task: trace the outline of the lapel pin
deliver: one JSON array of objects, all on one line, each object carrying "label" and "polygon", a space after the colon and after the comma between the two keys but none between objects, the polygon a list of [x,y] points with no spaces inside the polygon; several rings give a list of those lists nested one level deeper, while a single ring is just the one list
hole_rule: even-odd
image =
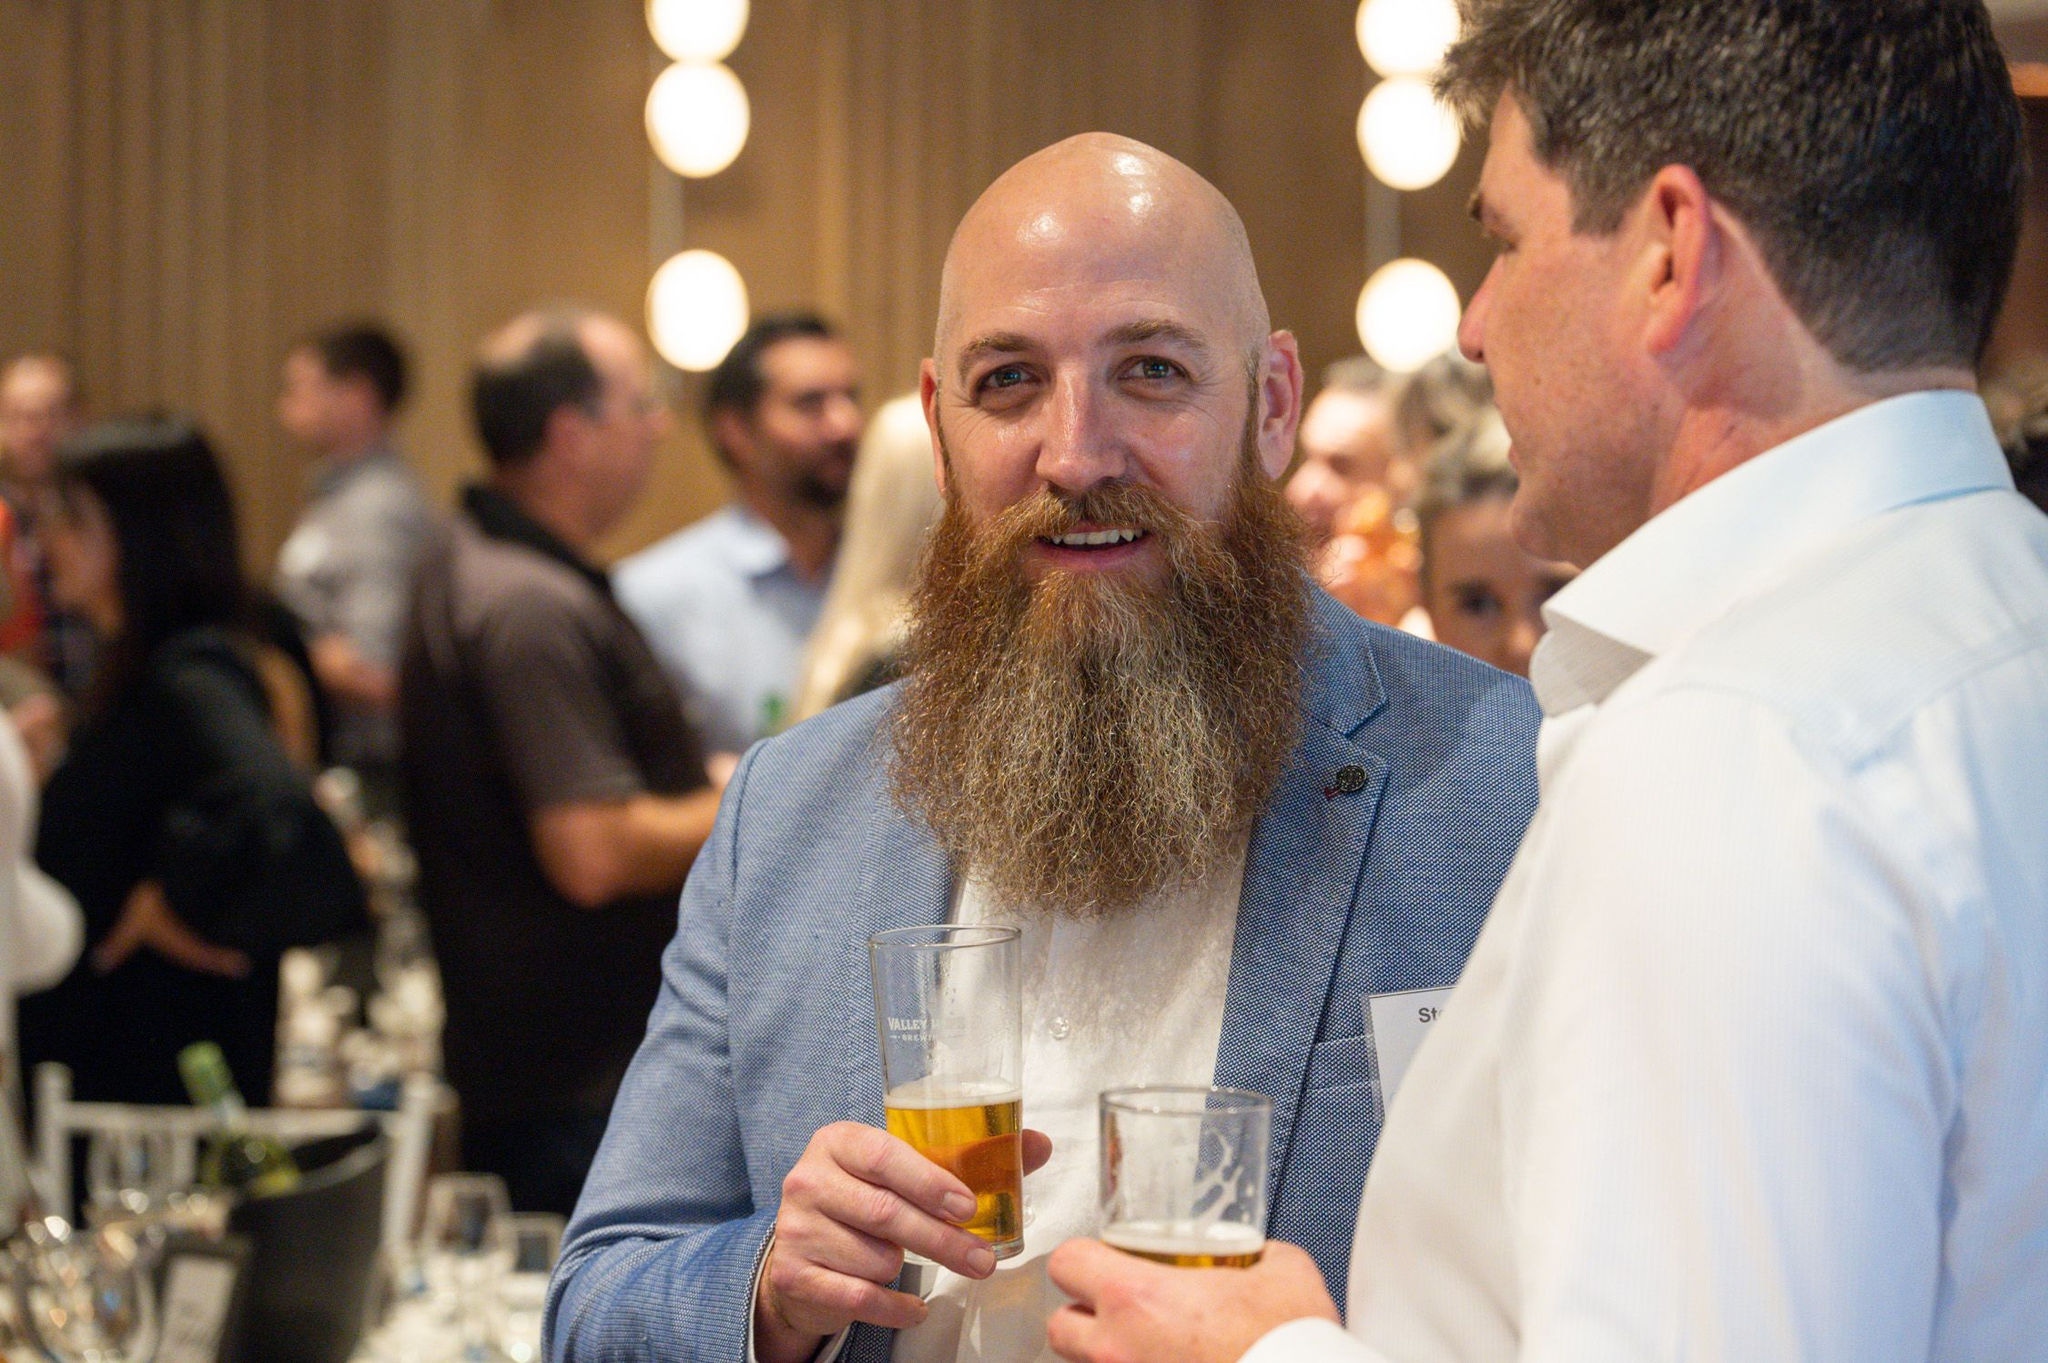
[{"label": "lapel pin", "polygon": [[1340,795],[1354,794],[1364,789],[1368,782],[1367,774],[1362,766],[1354,764],[1346,764],[1335,773],[1333,784],[1325,788],[1324,793],[1327,799],[1333,799]]}]

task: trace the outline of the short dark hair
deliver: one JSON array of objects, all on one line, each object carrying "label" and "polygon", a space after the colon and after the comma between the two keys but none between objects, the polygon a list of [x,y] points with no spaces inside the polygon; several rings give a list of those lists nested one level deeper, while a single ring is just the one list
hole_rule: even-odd
[{"label": "short dark hair", "polygon": [[125,625],[97,695],[106,698],[124,689],[153,650],[184,630],[205,626],[242,628],[247,622],[247,595],[240,564],[237,522],[233,500],[212,446],[200,428],[182,417],[149,416],[100,422],[67,441],[58,453],[57,484],[60,497],[70,498],[80,487],[90,491],[107,510],[118,552],[118,582]]},{"label": "short dark hair", "polygon": [[1436,81],[1439,93],[1476,124],[1508,93],[1529,120],[1536,156],[1568,181],[1580,231],[1611,232],[1660,167],[1682,163],[1753,232],[1779,287],[1811,333],[1845,366],[1868,373],[1931,363],[1972,365],[1984,348],[2010,275],[2018,241],[2023,173],[2020,111],[1982,0],[1459,0],[1464,29]]},{"label": "short dark hair", "polygon": [[1447,434],[1430,453],[1414,508],[1421,554],[1421,574],[1426,584],[1433,575],[1435,533],[1439,522],[1446,513],[1493,498],[1511,499],[1518,489],[1518,478],[1508,458],[1509,438],[1497,412],[1489,406],[1480,408],[1462,427]]},{"label": "short dark hair", "polygon": [[333,379],[363,379],[371,385],[387,415],[399,409],[409,390],[410,366],[404,350],[388,330],[375,323],[353,323],[324,330],[313,335],[303,346],[316,355],[327,374]]},{"label": "short dark hair", "polygon": [[480,358],[473,373],[470,393],[477,432],[494,467],[514,467],[532,458],[545,444],[548,422],[558,409],[572,405],[594,416],[601,412],[604,385],[578,334],[587,314],[562,312],[548,315],[530,343],[512,356]]},{"label": "short dark hair", "polygon": [[703,403],[703,415],[716,447],[715,417],[723,410],[751,416],[767,390],[767,378],[760,363],[767,350],[792,338],[837,339],[837,332],[818,314],[802,309],[767,314],[753,322],[709,375]]}]

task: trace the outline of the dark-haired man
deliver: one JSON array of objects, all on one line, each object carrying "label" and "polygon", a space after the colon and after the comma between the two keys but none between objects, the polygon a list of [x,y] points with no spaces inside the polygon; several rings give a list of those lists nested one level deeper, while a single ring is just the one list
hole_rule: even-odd
[{"label": "dark-haired man", "polygon": [[1490,366],[1521,478],[1513,515],[1525,549],[1586,566],[1552,601],[1531,674],[1544,708],[1541,805],[1471,961],[1394,1102],[1361,1204],[1344,1334],[1304,1255],[1280,1244],[1243,1274],[1162,1271],[1083,1240],[1056,1255],[1052,1277],[1076,1298],[1050,1331],[1064,1357],[1125,1363],[1477,1363],[1708,1359],[1766,1363],[1953,1363],[2041,1357],[2048,1330],[2048,537],[2048,524],[2015,493],[1972,379],[2015,254],[2020,177],[2018,108],[1982,0],[1663,0],[1470,0],[1440,88],[1493,133],[1475,208],[1502,251],[1463,321],[1462,349]]},{"label": "dark-haired man", "polygon": [[703,409],[710,444],[734,479],[734,501],[724,509],[623,561],[616,572],[619,596],[682,689],[687,707],[713,751],[735,753],[781,727],[791,703],[803,648],[819,616],[835,552],[855,449],[862,431],[857,366],[851,351],[823,320],[808,312],[775,313],[755,321],[710,376]]},{"label": "dark-haired man", "polygon": [[345,325],[321,332],[295,347],[284,361],[277,413],[281,427],[316,457],[308,502],[279,555],[274,590],[304,628],[315,674],[336,709],[331,758],[359,771],[375,804],[388,804],[397,755],[396,704],[397,667],[414,572],[435,520],[421,483],[391,444],[392,427],[408,391],[408,366],[402,349],[382,327]]},{"label": "dark-haired man", "polygon": [[[1292,454],[1303,381],[1293,336],[1272,329],[1241,220],[1215,187],[1153,147],[1094,133],[1045,148],[1000,176],[963,219],[945,259],[936,339],[920,385],[945,507],[917,585],[908,677],[756,746],[740,765],[713,838],[689,880],[658,1003],[566,1244],[549,1311],[553,1359],[800,1363],[844,1330],[844,1363],[1031,1363],[1044,1357],[1046,1319],[1062,1299],[1043,1274],[1051,1247],[1097,1224],[1097,1093],[1129,1083],[1226,1084],[1274,1095],[1272,1223],[1307,1243],[1340,1286],[1362,1167],[1346,1142],[1399,1065],[1391,1043],[1376,1059],[1366,1027],[1377,997],[1445,987],[1455,975],[1533,798],[1532,707],[1524,683],[1433,645],[1366,624],[1314,588],[1279,480]],[[945,922],[1015,922],[1021,930],[1026,1211],[1023,1252],[1003,1266],[961,1225],[975,1201],[952,1175],[882,1129],[884,1099],[865,942],[878,929]],[[938,1263],[920,1298],[899,1275],[907,1249]]]},{"label": "dark-haired man", "polygon": [[486,340],[471,390],[477,426],[491,464],[490,480],[465,490],[461,513],[421,566],[401,680],[405,805],[447,1000],[447,1073],[462,1102],[465,1163],[506,1177],[515,1207],[567,1213],[572,1207],[658,987],[661,948],[674,930],[676,892],[709,831],[717,802],[676,694],[588,553],[641,496],[667,414],[654,395],[645,347],[620,321],[588,312],[522,315]]}]

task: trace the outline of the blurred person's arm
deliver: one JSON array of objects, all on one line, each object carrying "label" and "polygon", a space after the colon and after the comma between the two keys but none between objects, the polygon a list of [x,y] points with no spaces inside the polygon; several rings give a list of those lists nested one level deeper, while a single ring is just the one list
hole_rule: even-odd
[{"label": "blurred person's arm", "polygon": [[83,947],[83,918],[72,895],[38,868],[31,859],[35,827],[36,795],[31,753],[11,725],[0,723],[0,875],[9,878],[0,908],[11,915],[6,959],[0,962],[11,993],[31,992],[53,985],[69,971]]},{"label": "blurred person's arm", "polygon": [[[159,649],[146,668],[151,703],[160,707],[163,762],[172,783],[161,827],[137,833],[154,839],[153,870],[166,910],[206,942],[259,955],[284,947],[336,940],[366,923],[365,897],[338,830],[313,797],[309,775],[286,752],[274,725],[271,693],[259,659],[271,649],[197,630]],[[141,912],[145,927],[161,928],[153,907],[131,899],[123,913]],[[179,962],[211,973],[229,973],[225,957],[210,964]]]},{"label": "blurred person's arm", "polygon": [[376,663],[363,654],[346,635],[336,633],[317,636],[309,641],[308,650],[316,677],[327,693],[353,710],[387,711],[396,705],[398,681],[395,669]]},{"label": "blurred person's arm", "polygon": [[309,630],[308,646],[316,677],[329,695],[350,710],[389,713],[398,704],[398,661],[418,563],[433,532],[432,514],[407,485],[380,479],[351,496],[336,527],[337,539],[328,568],[334,586],[317,628]]},{"label": "blurred person's arm", "polygon": [[710,832],[718,810],[721,788],[711,787],[676,798],[642,794],[620,800],[563,804],[538,811],[531,819],[531,828],[541,868],[558,893],[581,908],[596,909],[625,897],[679,889]]},{"label": "blurred person's arm", "polygon": [[319,729],[315,702],[306,678],[287,654],[278,648],[264,644],[255,651],[255,666],[269,707],[271,729],[284,753],[299,770],[310,775],[319,769]]},{"label": "blurred person's arm", "polygon": [[715,782],[681,794],[650,790],[646,731],[631,732],[632,706],[674,705],[677,733],[684,733],[674,692],[656,694],[621,681],[615,643],[572,599],[536,593],[502,608],[482,629],[478,688],[503,766],[525,811],[537,859],[552,887],[571,903],[591,910],[630,895],[678,891],[715,821],[721,787]]}]

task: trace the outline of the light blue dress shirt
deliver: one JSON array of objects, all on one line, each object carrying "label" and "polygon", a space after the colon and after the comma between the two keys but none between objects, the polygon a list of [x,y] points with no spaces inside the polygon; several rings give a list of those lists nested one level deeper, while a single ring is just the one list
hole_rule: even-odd
[{"label": "light blue dress shirt", "polygon": [[1641,528],[1552,599],[1531,676],[1543,707],[1539,809],[1471,960],[1394,1101],[1365,1192],[1351,1267],[1350,1332],[1302,1321],[1270,1333],[1245,1363],[1678,1363],[1971,1363],[2048,1357],[2048,520],[2016,494],[1980,400],[1968,393],[1920,393],[1876,403],[1788,442],[1695,491]]},{"label": "light blue dress shirt", "polygon": [[686,709],[709,751],[739,752],[782,727],[794,698],[803,651],[821,613],[827,582],[804,582],[790,560],[787,544],[773,527],[735,503],[623,560],[611,574],[617,600],[635,621],[683,694]]}]

